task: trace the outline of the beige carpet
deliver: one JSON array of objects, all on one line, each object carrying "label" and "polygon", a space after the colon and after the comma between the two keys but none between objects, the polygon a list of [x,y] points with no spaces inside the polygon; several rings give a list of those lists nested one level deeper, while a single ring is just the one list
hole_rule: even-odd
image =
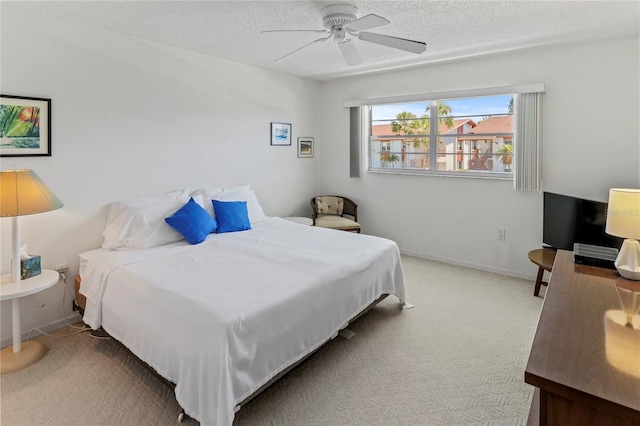
[{"label": "beige carpet", "polygon": [[[233,425],[525,425],[533,389],[523,381],[525,367],[543,299],[534,297],[532,282],[415,258],[403,256],[408,301],[416,305],[414,309],[401,311],[395,297],[390,297],[351,326],[356,335],[349,340],[339,337],[330,342],[317,353],[240,410]],[[84,333],[64,338],[40,337],[50,350],[39,363],[21,371],[0,376],[1,425],[175,425],[180,409],[171,391],[111,340],[97,340]],[[198,424],[192,418],[183,424]]]}]

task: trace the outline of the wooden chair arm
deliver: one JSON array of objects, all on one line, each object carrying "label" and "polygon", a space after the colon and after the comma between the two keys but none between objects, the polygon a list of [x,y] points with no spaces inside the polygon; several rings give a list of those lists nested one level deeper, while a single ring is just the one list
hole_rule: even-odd
[{"label": "wooden chair arm", "polygon": [[357,222],[358,221],[357,216],[357,204],[353,201],[350,199],[345,197],[341,197],[344,201],[343,214],[345,214],[349,215],[353,217],[355,222]]}]

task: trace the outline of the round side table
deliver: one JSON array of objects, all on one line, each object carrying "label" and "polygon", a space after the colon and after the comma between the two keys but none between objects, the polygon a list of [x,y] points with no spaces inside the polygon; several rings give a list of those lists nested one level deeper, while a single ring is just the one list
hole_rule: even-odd
[{"label": "round side table", "polygon": [[545,270],[551,272],[555,260],[556,250],[543,248],[544,249],[538,249],[532,250],[527,254],[530,261],[538,266],[538,271],[534,289],[534,296],[538,296],[542,285],[547,286],[548,283],[542,281],[543,275]]},{"label": "round side table", "polygon": [[307,217],[284,217],[283,219],[296,223],[311,226],[313,223],[312,219],[311,219]]},{"label": "round side table", "polygon": [[47,350],[46,346],[42,342],[36,341],[31,341],[21,342],[20,311],[20,298],[37,293],[54,285],[59,281],[59,273],[53,270],[43,269],[40,274],[33,277],[16,282],[12,282],[11,274],[2,275],[0,282],[0,301],[8,300],[12,300],[12,329],[13,345],[0,351],[0,374],[8,373],[22,369],[39,361],[45,354]]}]

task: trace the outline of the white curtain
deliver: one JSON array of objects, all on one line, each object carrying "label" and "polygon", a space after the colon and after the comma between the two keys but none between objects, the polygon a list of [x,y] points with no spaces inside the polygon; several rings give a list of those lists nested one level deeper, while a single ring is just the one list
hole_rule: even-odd
[{"label": "white curtain", "polygon": [[372,108],[365,106],[350,107],[350,178],[356,178],[360,177],[360,172],[362,161],[361,149],[364,141],[368,142],[370,136],[369,115]]},{"label": "white curtain", "polygon": [[541,106],[542,92],[524,93],[515,95],[514,156],[514,186],[515,190],[536,191],[540,192],[542,188],[541,165],[541,143],[542,115]]}]

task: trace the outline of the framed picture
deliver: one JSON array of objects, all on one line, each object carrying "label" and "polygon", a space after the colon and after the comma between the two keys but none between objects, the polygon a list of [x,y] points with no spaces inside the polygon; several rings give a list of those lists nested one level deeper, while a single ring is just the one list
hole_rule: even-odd
[{"label": "framed picture", "polygon": [[290,146],[291,144],[291,133],[292,125],[287,123],[283,123],[271,122],[271,145]]},{"label": "framed picture", "polygon": [[25,97],[5,95],[0,95],[0,157],[51,156],[51,99]]},{"label": "framed picture", "polygon": [[298,158],[312,158],[314,155],[314,148],[313,146],[314,142],[314,138],[310,137],[298,137]]}]

